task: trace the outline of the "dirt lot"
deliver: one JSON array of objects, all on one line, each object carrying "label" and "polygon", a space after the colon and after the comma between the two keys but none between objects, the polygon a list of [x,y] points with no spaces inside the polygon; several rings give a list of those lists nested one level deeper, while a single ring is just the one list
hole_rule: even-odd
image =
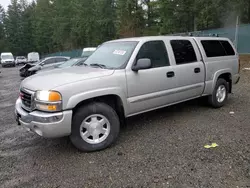
[{"label": "dirt lot", "polygon": [[[23,128],[16,125],[14,117],[14,104],[18,94],[19,85],[21,81],[18,72],[18,68],[7,68],[1,69],[0,80],[0,187],[49,187],[53,188],[72,187],[155,187],[187,188],[191,187],[218,188],[222,187],[229,188],[250,188],[250,70],[244,70],[239,84],[234,87],[234,93],[230,97],[227,105],[220,109],[213,109],[205,105],[199,99],[135,117],[129,119],[126,127],[122,129],[118,142],[112,147],[103,151],[92,153],[80,153],[70,143],[68,138],[54,139],[45,139],[27,131]],[[212,142],[216,142],[220,146],[212,149],[205,149],[203,146]],[[232,110],[235,114],[229,115]],[[250,66],[246,64],[242,67]]]}]

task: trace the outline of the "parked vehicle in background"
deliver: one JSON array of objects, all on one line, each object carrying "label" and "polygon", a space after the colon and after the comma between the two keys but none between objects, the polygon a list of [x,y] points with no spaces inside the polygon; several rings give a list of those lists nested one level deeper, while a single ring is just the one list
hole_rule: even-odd
[{"label": "parked vehicle in background", "polygon": [[89,48],[84,48],[82,53],[81,57],[85,57],[86,58],[93,54],[94,52],[97,48],[95,47],[87,47]]},{"label": "parked vehicle in background", "polygon": [[56,64],[61,64],[61,63],[66,61],[70,59],[70,57],[59,56],[55,56],[53,57],[49,57],[42,59],[39,61],[35,63],[30,64],[30,63],[24,66],[19,70],[21,78],[22,77],[26,77],[34,74],[38,71],[48,67],[58,65]]},{"label": "parked vehicle in background", "polygon": [[106,42],[97,49],[85,62],[86,66],[55,70],[39,74],[23,81],[20,87],[20,95],[16,103],[16,115],[18,123],[39,135],[45,137],[55,137],[70,136],[71,142],[79,149],[83,151],[95,151],[109,147],[117,139],[120,129],[120,124],[124,122],[124,118],[207,95],[211,107],[218,108],[226,104],[228,96],[232,91],[232,85],[237,83],[240,79],[239,70],[239,57],[230,40],[226,38],[199,37],[159,36],[157,37],[145,37],[124,39]]},{"label": "parked vehicle in background", "polygon": [[84,58],[80,57],[78,58],[73,58],[61,63],[62,64],[53,65],[49,67],[44,68],[37,72],[37,73],[41,73],[42,72],[51,70],[55,69],[64,68],[75,66],[79,66],[84,65],[84,61],[85,62],[87,58]]},{"label": "parked vehicle in background", "polygon": [[27,63],[27,61],[26,57],[22,56],[17,56],[15,62],[16,65],[25,64]]},{"label": "parked vehicle in background", "polygon": [[32,63],[36,62],[40,60],[40,57],[38,52],[30,52],[30,54],[29,52],[27,56],[28,60],[28,63]]},{"label": "parked vehicle in background", "polygon": [[1,63],[2,67],[5,67],[10,66],[15,67],[15,60],[13,54],[10,52],[3,52],[5,53],[1,53]]}]

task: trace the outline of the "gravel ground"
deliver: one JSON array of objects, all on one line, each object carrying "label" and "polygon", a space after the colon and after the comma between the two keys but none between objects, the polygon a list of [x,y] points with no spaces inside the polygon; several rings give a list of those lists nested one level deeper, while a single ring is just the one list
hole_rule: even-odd
[{"label": "gravel ground", "polygon": [[[250,71],[244,70],[239,84],[234,87],[234,94],[230,95],[227,105],[220,109],[213,109],[203,104],[201,100],[195,100],[141,115],[128,119],[127,126],[121,130],[120,138],[114,146],[103,151],[92,153],[81,153],[72,146],[68,138],[52,139],[45,139],[27,131],[23,128],[16,125],[14,117],[14,104],[18,94],[19,85],[21,81],[18,72],[18,68],[0,68],[0,115],[0,186],[9,188],[16,187],[49,187],[53,188],[70,187],[125,187],[129,188],[136,187],[156,187],[187,188],[191,187],[218,188],[250,188]],[[216,142],[219,146],[212,149],[205,149],[204,145],[212,143]],[[232,111],[236,113],[232,115],[228,114]]]}]

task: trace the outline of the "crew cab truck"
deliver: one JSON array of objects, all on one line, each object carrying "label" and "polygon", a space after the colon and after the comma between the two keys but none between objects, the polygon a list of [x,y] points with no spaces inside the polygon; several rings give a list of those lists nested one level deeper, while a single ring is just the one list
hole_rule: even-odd
[{"label": "crew cab truck", "polygon": [[83,151],[95,151],[109,147],[118,137],[121,124],[125,118],[156,109],[207,95],[210,103],[215,109],[221,107],[226,103],[228,96],[232,91],[232,86],[240,80],[239,69],[239,60],[238,55],[230,40],[226,38],[199,37],[156,36],[152,37],[129,38],[105,42],[85,61],[85,66],[79,67],[74,67],[46,72],[29,77],[22,82],[20,88],[20,97],[17,99],[15,109],[17,122],[28,129],[44,137],[58,137],[69,136],[74,146]]}]

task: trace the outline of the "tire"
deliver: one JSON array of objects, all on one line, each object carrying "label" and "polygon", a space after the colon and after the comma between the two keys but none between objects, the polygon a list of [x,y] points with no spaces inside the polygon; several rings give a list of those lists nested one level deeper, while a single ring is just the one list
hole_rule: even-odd
[{"label": "tire", "polygon": [[[104,149],[108,147],[115,142],[118,137],[120,129],[120,122],[117,114],[113,108],[108,105],[104,103],[98,102],[94,102],[81,107],[74,113],[72,121],[72,131],[70,137],[70,139],[73,145],[81,151],[87,152],[91,152],[100,150]],[[93,134],[92,135],[97,134],[98,134],[98,139],[105,139],[97,143],[90,143],[90,142],[94,141],[94,136],[91,136],[91,130],[92,129],[89,129],[89,133],[87,128],[82,127],[84,122],[91,123],[86,125],[92,128],[94,126],[98,127],[101,126],[101,129],[106,128],[106,130],[109,130],[106,135],[101,133],[97,132],[92,132]],[[104,119],[105,119],[105,117],[108,122],[107,124],[101,125],[98,124],[100,122]],[[94,124],[91,124],[92,120],[95,116],[99,116],[97,117],[103,119],[99,120],[100,119],[93,119]],[[83,133],[87,134],[85,135],[90,135],[88,138],[83,138]],[[93,131],[93,130],[97,131],[98,128],[92,130]],[[99,122],[95,125],[96,121]],[[83,128],[84,130],[81,129]]]},{"label": "tire", "polygon": [[[209,102],[211,106],[215,108],[219,108],[225,105],[226,102],[228,98],[229,88],[229,86],[225,79],[219,78],[217,81],[216,85],[211,96],[208,97]],[[217,92],[219,88],[224,88],[226,93],[222,92],[224,94],[222,94],[217,97]]]}]

